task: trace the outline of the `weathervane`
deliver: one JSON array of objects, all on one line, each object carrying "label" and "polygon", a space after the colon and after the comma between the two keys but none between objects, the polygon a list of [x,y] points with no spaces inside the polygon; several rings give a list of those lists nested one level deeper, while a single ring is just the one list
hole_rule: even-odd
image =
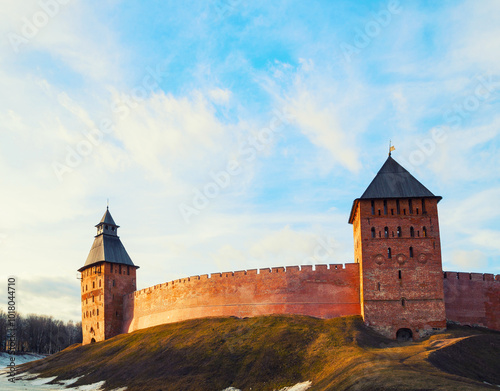
[{"label": "weathervane", "polygon": [[389,157],[391,156],[391,152],[395,150],[395,147],[391,145],[391,141],[390,139],[389,146]]}]

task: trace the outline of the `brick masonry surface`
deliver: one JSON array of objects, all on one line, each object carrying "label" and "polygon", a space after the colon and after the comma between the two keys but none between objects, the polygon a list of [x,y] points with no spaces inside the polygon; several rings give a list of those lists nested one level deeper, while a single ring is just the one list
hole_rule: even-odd
[{"label": "brick masonry surface", "polygon": [[229,316],[246,317],[273,314],[298,314],[326,318],[360,314],[359,271],[357,264],[346,264],[345,268],[341,265],[317,265],[314,271],[312,266],[292,267],[241,271],[198,276],[177,280],[138,291],[124,297],[124,317],[123,333],[156,325],[209,316]]}]

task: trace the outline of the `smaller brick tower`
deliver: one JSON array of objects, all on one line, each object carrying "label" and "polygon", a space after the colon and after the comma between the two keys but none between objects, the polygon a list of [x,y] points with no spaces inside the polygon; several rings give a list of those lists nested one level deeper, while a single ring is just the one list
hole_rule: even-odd
[{"label": "smaller brick tower", "polygon": [[81,274],[82,326],[83,344],[102,341],[121,333],[123,320],[123,296],[136,290],[136,270],[139,266],[135,266],[117,235],[118,225],[116,225],[108,209],[97,226],[97,234],[84,266],[78,270]]},{"label": "smaller brick tower", "polygon": [[361,312],[365,323],[389,338],[408,339],[417,339],[438,330],[443,330],[446,326],[440,241],[437,204],[442,198],[433,194],[389,155],[389,157],[361,197],[354,201],[349,221],[353,225],[355,262],[360,264]]}]

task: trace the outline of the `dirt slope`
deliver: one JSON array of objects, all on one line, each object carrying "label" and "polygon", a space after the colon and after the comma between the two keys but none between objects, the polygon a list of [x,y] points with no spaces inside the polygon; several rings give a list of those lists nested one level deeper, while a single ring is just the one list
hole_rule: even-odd
[{"label": "dirt slope", "polygon": [[[40,374],[44,377],[55,376],[60,380],[83,376],[75,385],[87,384],[106,379],[106,389],[128,386],[128,390],[204,390],[219,391],[231,386],[243,390],[274,390],[308,380],[312,381],[312,390],[482,390],[499,388],[483,384],[484,380],[498,384],[498,334],[458,330],[453,330],[418,343],[398,343],[385,339],[363,325],[360,317],[348,317],[326,320],[300,316],[267,316],[247,319],[225,318],[201,319],[159,326],[116,337],[100,343],[83,346],[74,345],[46,359],[22,365],[21,370]],[[454,349],[466,349],[463,360],[455,366]],[[466,357],[472,357],[473,364],[469,365]]]}]

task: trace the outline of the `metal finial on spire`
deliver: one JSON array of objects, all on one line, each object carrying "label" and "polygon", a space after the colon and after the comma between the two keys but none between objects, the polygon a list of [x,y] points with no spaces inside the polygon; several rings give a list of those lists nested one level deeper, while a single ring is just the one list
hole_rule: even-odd
[{"label": "metal finial on spire", "polygon": [[107,198],[107,209],[109,209],[109,198]]}]

